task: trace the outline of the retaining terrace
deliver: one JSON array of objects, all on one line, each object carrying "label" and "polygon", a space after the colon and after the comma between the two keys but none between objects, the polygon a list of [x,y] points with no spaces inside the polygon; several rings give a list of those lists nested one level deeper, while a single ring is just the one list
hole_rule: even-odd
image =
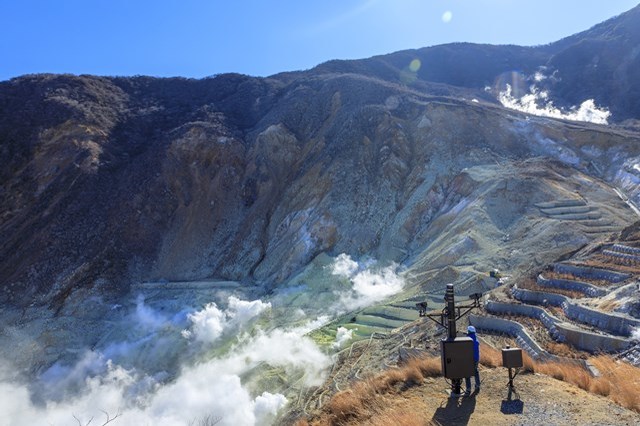
[{"label": "retaining terrace", "polygon": [[572,280],[560,279],[549,279],[545,278],[541,275],[538,275],[537,280],[537,284],[543,287],[554,288],[579,292],[589,297],[601,297],[607,294],[608,290],[584,282]]},{"label": "retaining terrace", "polygon": [[615,244],[612,246],[612,250],[614,251],[635,255],[640,255],[640,248],[626,246],[626,245],[619,244]]},{"label": "retaining terrace", "polygon": [[610,250],[602,250],[603,255],[614,258],[623,262],[635,264],[640,262],[640,256],[638,255],[631,254]]},{"label": "retaining terrace", "polygon": [[561,307],[564,313],[569,319],[591,325],[609,333],[621,336],[631,336],[635,328],[640,326],[640,320],[619,314],[603,312],[580,305],[565,296],[558,294],[520,289],[515,284],[511,291],[514,298],[525,303],[536,304],[545,306],[548,305]]},{"label": "retaining terrace", "polygon": [[632,344],[629,340],[623,338],[595,333],[581,329],[563,321],[549,313],[543,308],[536,306],[516,304],[503,303],[492,301],[487,301],[484,308],[489,312],[497,314],[509,314],[526,316],[540,320],[548,330],[550,334],[556,341],[569,343],[577,348],[591,353],[604,352],[618,352],[626,349]]},{"label": "retaining terrace", "polygon": [[482,316],[471,314],[469,316],[469,323],[481,331],[495,332],[508,335],[516,338],[516,343],[535,360],[546,362],[556,362],[576,364],[585,368],[594,376],[599,376],[598,370],[585,360],[561,357],[550,353],[538,345],[536,341],[531,337],[523,326],[517,322],[490,316]]},{"label": "retaining terrace", "polygon": [[624,273],[603,269],[593,267],[573,265],[560,263],[553,264],[553,271],[562,274],[569,274],[577,277],[598,280],[603,280],[612,283],[619,283],[628,279],[633,275]]}]

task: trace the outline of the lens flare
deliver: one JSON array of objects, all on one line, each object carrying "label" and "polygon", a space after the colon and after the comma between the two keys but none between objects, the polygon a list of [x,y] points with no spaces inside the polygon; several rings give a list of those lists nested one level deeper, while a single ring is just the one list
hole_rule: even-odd
[{"label": "lens flare", "polygon": [[451,22],[453,15],[451,11],[445,11],[442,16],[442,20],[444,23],[448,23]]},{"label": "lens flare", "polygon": [[421,61],[418,59],[413,59],[410,63],[409,67],[410,71],[415,72],[416,72],[420,69],[421,65]]}]

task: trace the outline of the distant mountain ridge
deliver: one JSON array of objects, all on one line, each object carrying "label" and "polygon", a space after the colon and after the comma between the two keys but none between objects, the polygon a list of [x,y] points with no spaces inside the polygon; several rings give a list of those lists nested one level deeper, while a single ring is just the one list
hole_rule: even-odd
[{"label": "distant mountain ridge", "polygon": [[[505,84],[499,80],[503,74],[515,72],[522,74],[524,79],[531,78],[538,71],[555,78],[546,80],[537,84],[541,89],[550,91],[550,100],[560,107],[569,107],[578,105],[587,99],[594,99],[597,105],[610,109],[614,122],[640,118],[640,30],[640,5],[631,10],[597,25],[590,29],[547,45],[528,47],[509,45],[489,45],[466,43],[457,43],[441,45],[414,50],[407,50],[360,60],[334,60],[322,64],[307,72],[314,73],[356,73],[405,84],[430,93],[438,93],[431,83],[439,83],[471,90],[468,94],[487,101],[496,101],[497,90],[502,90]],[[421,66],[414,74],[408,68],[409,63],[415,59],[420,60]],[[490,93],[483,91],[487,87],[492,89]]]}]

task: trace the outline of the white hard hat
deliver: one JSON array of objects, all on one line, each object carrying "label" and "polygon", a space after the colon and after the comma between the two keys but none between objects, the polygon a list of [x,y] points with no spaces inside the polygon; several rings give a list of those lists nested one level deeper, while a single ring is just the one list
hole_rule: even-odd
[{"label": "white hard hat", "polygon": [[476,333],[476,331],[475,327],[470,325],[469,327],[468,325],[467,332],[470,333]]}]

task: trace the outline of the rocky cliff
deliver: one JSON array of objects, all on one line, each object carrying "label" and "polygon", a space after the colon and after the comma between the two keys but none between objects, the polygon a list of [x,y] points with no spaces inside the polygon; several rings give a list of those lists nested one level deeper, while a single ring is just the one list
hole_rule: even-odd
[{"label": "rocky cliff", "polygon": [[[506,73],[519,68],[525,80],[541,69],[554,77],[543,81],[559,104],[574,105],[588,97],[611,109],[613,122],[640,117],[638,101],[637,21],[638,8],[588,31],[547,46],[524,48],[512,46],[450,45],[397,53],[361,61],[333,61],[308,71],[261,78],[227,74],[201,80],[50,75],[27,76],[0,83],[0,298],[13,305],[46,304],[58,310],[67,296],[79,289],[96,289],[100,294],[118,296],[133,282],[226,279],[273,288],[291,278],[319,254],[365,256],[402,263],[419,275],[432,268],[434,252],[453,248],[431,245],[449,231],[449,244],[458,244],[460,235],[492,223],[492,231],[481,238],[469,235],[461,247],[481,249],[483,239],[500,239],[520,228],[522,238],[539,233],[530,223],[536,202],[578,197],[595,190],[592,202],[604,209],[608,222],[597,224],[622,228],[636,217],[614,194],[611,185],[639,202],[640,136],[632,123],[605,126],[534,117],[503,108],[496,99],[497,85]],[[544,222],[544,226],[575,230],[570,246],[579,245],[588,235],[574,223]],[[597,71],[589,72],[586,63],[598,63]],[[438,266],[452,261],[441,258]],[[409,65],[419,59],[421,67]]]}]

